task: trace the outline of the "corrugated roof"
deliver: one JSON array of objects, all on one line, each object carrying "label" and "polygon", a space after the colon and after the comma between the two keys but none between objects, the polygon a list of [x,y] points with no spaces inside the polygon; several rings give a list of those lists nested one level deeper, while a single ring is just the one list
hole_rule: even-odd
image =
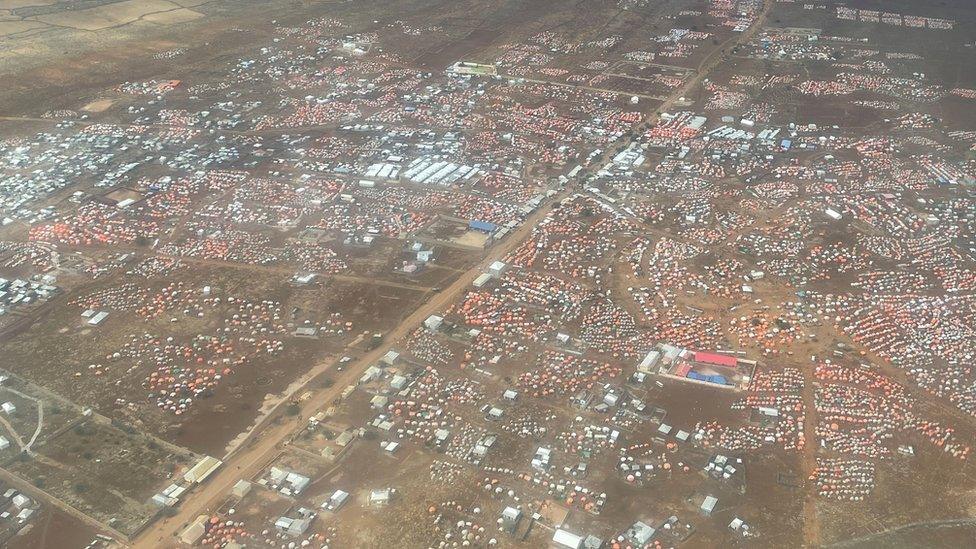
[{"label": "corrugated roof", "polygon": [[737,364],[737,360],[735,357],[713,353],[695,351],[695,361],[705,363],[733,367]]}]

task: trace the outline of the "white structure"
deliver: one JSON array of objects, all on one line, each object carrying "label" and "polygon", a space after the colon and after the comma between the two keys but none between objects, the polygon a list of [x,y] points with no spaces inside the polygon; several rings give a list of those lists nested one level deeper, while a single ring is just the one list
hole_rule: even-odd
[{"label": "white structure", "polygon": [[556,529],[552,540],[555,545],[560,548],[579,549],[582,545],[584,538],[580,536],[563,529]]},{"label": "white structure", "polygon": [[443,317],[435,315],[430,315],[424,322],[424,326],[429,330],[433,332],[438,331],[443,322]]},{"label": "white structure", "polygon": [[350,495],[348,492],[341,490],[336,490],[322,505],[322,507],[331,511],[335,511],[342,507],[346,502]]},{"label": "white structure", "polygon": [[499,261],[495,261],[489,265],[488,269],[488,273],[492,276],[496,278],[501,277],[504,272],[507,268],[507,265],[503,262]]}]

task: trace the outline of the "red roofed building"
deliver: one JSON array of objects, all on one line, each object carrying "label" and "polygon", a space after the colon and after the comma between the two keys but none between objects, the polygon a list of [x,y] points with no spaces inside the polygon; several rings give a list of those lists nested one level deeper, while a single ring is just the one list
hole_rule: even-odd
[{"label": "red roofed building", "polygon": [[737,363],[737,359],[732,356],[696,351],[694,354],[694,360],[697,362],[730,367],[735,367]]}]

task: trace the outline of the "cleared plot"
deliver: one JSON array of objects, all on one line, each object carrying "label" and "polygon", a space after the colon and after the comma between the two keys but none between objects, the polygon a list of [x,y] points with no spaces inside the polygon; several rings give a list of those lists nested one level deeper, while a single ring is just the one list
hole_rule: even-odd
[{"label": "cleared plot", "polygon": [[[184,21],[189,15],[193,18],[202,17],[200,13],[185,9],[175,3],[164,0],[130,0],[122,2],[76,11],[67,11],[34,17],[36,20],[53,25],[83,30],[98,30],[127,24],[154,16],[154,21],[163,23]],[[177,12],[176,21],[168,21],[164,12]]]},{"label": "cleared plot", "polygon": [[0,9],[7,10],[12,10],[25,7],[47,6],[57,3],[56,0],[0,0]]},{"label": "cleared plot", "polygon": [[142,20],[167,25],[188,22],[204,16],[200,13],[189,9],[182,8],[171,11],[160,12],[149,14],[143,17]]},{"label": "cleared plot", "polygon": [[8,461],[5,468],[23,479],[30,479],[36,486],[88,515],[125,533],[135,532],[157,512],[157,508],[147,502],[156,489],[160,488],[178,470],[188,466],[193,462],[188,453],[178,455],[142,435],[131,434],[110,425],[87,421],[75,425],[38,448],[36,455],[19,457]]},{"label": "cleared plot", "polygon": [[0,21],[0,37],[9,36],[46,27],[46,25],[40,22],[32,21]]}]

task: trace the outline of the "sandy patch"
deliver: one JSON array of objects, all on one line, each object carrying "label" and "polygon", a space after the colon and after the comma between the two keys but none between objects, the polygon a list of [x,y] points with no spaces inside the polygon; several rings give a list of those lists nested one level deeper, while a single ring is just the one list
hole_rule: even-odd
[{"label": "sandy patch", "polygon": [[55,4],[58,0],[0,0],[0,9],[12,10],[25,7],[44,6]]},{"label": "sandy patch", "polygon": [[45,24],[34,21],[0,21],[0,36],[7,36],[24,32],[40,28],[47,27]]},{"label": "sandy patch", "polygon": [[188,9],[183,8],[171,11],[155,13],[146,15],[142,19],[145,21],[166,25],[188,22],[200,18],[204,14]]},{"label": "sandy patch", "polygon": [[183,7],[190,8],[196,7],[210,2],[213,0],[173,0],[173,2]]},{"label": "sandy patch", "polygon": [[176,10],[183,11],[180,6],[167,0],[128,0],[121,2],[83,10],[69,11],[37,16],[35,20],[61,26],[84,30],[97,30],[124,25],[137,21],[149,15]]},{"label": "sandy patch", "polygon": [[487,241],[489,235],[476,231],[470,230],[453,239],[453,242],[460,245],[470,246],[482,249]]},{"label": "sandy patch", "polygon": [[103,99],[90,102],[81,109],[86,112],[95,113],[103,112],[112,106],[115,102],[115,100],[107,99]]}]

